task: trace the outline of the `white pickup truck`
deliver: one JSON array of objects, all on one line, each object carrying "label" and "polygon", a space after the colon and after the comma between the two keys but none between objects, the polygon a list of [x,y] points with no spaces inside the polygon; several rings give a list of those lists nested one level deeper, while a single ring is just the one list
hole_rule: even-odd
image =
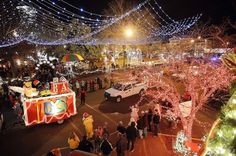
[{"label": "white pickup truck", "polygon": [[145,83],[140,83],[136,81],[131,81],[133,82],[117,83],[113,86],[113,87],[106,90],[105,91],[104,95],[106,100],[111,99],[113,99],[112,98],[116,100],[116,102],[120,102],[122,99],[133,95],[138,94],[142,95],[143,93],[147,88],[147,84]]}]

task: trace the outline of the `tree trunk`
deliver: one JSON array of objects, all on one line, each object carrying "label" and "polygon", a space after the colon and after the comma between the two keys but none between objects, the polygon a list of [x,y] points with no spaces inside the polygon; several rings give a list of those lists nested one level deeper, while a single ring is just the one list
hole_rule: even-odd
[{"label": "tree trunk", "polygon": [[193,119],[189,119],[186,124],[187,125],[182,126],[184,127],[185,136],[186,135],[189,141],[190,140],[192,139],[192,133]]}]

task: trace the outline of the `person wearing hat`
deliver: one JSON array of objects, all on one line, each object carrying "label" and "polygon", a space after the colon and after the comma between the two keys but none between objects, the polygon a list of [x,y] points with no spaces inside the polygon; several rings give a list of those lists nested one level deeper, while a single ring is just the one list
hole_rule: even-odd
[{"label": "person wearing hat", "polygon": [[92,138],[94,133],[93,126],[93,120],[94,122],[92,115],[91,115],[86,112],[83,114],[83,119],[82,117],[83,123],[85,127],[86,134],[88,138]]}]

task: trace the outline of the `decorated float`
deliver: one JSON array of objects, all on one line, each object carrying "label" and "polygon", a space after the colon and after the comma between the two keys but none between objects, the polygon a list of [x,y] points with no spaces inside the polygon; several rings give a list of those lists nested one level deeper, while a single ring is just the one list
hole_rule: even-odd
[{"label": "decorated float", "polygon": [[69,88],[69,84],[67,80],[63,77],[59,78],[54,78],[52,82],[44,84],[37,80],[25,82],[23,88],[11,86],[9,88],[14,91],[21,93],[21,100],[23,108],[24,114],[23,118],[26,126],[44,123],[52,123],[54,122],[63,123],[64,119],[66,119],[76,114],[77,114],[75,93]]}]

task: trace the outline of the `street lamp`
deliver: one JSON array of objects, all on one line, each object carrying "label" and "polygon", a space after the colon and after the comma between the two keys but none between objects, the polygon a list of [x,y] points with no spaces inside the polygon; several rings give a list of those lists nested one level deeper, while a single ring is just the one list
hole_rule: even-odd
[{"label": "street lamp", "polygon": [[[133,36],[134,32],[130,27],[128,28],[127,26],[124,30],[125,39],[126,38],[131,38]],[[122,46],[123,50],[123,67],[125,67],[126,63],[126,54],[127,54],[125,50],[125,45]]]},{"label": "street lamp", "polygon": [[125,30],[125,33],[126,37],[130,38],[131,37],[133,36],[133,30],[129,28]]}]

